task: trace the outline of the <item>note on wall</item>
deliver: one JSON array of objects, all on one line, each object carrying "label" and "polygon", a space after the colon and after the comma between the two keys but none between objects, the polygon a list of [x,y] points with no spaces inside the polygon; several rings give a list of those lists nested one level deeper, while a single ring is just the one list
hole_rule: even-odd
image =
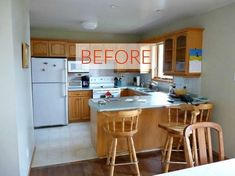
[{"label": "note on wall", "polygon": [[201,72],[202,62],[202,49],[190,49],[189,54],[190,55],[189,60],[189,72],[192,73],[199,73]]}]

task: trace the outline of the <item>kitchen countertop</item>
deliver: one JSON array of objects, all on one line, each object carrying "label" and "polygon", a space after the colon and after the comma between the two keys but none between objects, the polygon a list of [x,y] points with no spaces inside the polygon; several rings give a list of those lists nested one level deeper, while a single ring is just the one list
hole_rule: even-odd
[{"label": "kitchen countertop", "polygon": [[[89,102],[89,106],[99,112],[106,111],[112,111],[127,110],[140,108],[142,109],[159,108],[174,105],[178,105],[184,103],[178,99],[174,99],[170,98],[168,93],[162,92],[145,92],[142,90],[148,90],[148,88],[145,88],[133,86],[122,86],[117,88],[128,89],[136,91],[146,95],[136,96],[131,96],[115,98],[103,99],[90,99]],[[95,88],[90,87],[86,88],[71,86],[67,89],[70,91],[87,90],[92,90]],[[207,99],[201,100],[198,99],[194,99],[193,104],[199,104],[208,102],[208,100]],[[169,100],[174,100],[173,102],[169,102]]]},{"label": "kitchen countertop", "polygon": [[[156,108],[160,108],[168,106],[181,104],[185,103],[179,100],[175,100],[172,104],[168,100],[170,99],[168,94],[163,92],[154,92],[156,93],[151,93],[151,95],[122,97],[118,98],[102,99],[90,99],[89,102],[89,106],[99,112],[108,111],[116,111],[123,110],[138,109],[138,108],[145,109]],[[195,101],[194,104],[198,104],[208,102],[206,101]]]},{"label": "kitchen countertop", "polygon": [[93,88],[89,87],[86,88],[77,86],[68,86],[68,91],[74,91],[87,90],[93,90]]},{"label": "kitchen countertop", "polygon": [[[141,91],[141,89],[148,89],[148,88],[133,86],[120,86],[115,88],[126,89],[130,89],[141,93],[145,93],[147,96],[149,93]],[[77,86],[68,86],[68,91],[73,91],[88,90],[92,90],[96,88],[93,87],[89,87],[85,88]]]}]

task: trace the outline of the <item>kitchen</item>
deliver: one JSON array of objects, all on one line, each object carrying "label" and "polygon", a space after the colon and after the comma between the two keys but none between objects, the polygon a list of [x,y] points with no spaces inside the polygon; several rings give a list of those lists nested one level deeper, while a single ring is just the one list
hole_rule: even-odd
[{"label": "kitchen", "polygon": [[[212,139],[213,152],[221,149],[217,154],[220,160],[234,157],[234,143],[232,139],[234,131],[234,61],[233,57],[234,45],[234,0],[204,1],[187,1],[183,0],[179,3],[166,1],[158,1],[144,2],[131,0],[127,2],[115,1],[109,2],[103,0],[98,3],[91,0],[85,1],[60,0],[56,4],[50,0],[18,0],[2,0],[0,4],[0,17],[2,22],[0,37],[2,58],[9,58],[1,60],[1,115],[2,119],[1,128],[1,146],[2,156],[0,160],[0,175],[75,175],[128,175],[132,174],[143,175],[154,175],[170,171],[164,175],[202,174],[215,172],[221,175],[233,175],[234,171],[227,167],[234,163],[232,159],[188,169],[178,163],[185,163],[184,156],[176,155],[172,148],[176,144],[176,149],[185,149],[186,162],[190,167],[198,165],[197,161],[193,164],[190,148],[187,142],[190,129],[185,127],[175,129],[163,124],[171,121],[170,114],[171,108],[179,106],[183,109],[183,102],[188,102],[193,109],[188,123],[193,123],[197,116],[203,120],[215,122],[223,127],[214,126],[220,133],[220,140],[225,139],[218,145],[214,142],[217,138],[213,134]],[[137,53],[129,53],[136,65],[126,64],[119,64],[111,52],[99,52],[103,47],[109,50],[120,49],[129,51],[132,46],[136,51],[137,44],[142,44],[142,51],[148,46],[153,51],[149,57],[152,64],[138,64]],[[109,116],[120,116],[128,112],[133,115],[131,126],[132,132],[115,134],[110,127],[106,120],[110,120]],[[79,48],[80,44],[89,45],[91,53],[86,59],[96,56],[90,64],[82,64],[79,54]],[[198,115],[198,109],[204,104],[213,111],[207,115]],[[115,166],[116,150],[118,155],[117,162],[126,161],[134,166]],[[121,55],[125,58],[126,52],[112,52]],[[125,136],[127,141],[121,139],[116,141],[116,136],[121,137]],[[136,122],[134,117],[138,117],[138,129],[136,129]],[[189,126],[196,128],[197,123]],[[210,146],[208,146],[209,155],[211,155]],[[175,136],[180,139],[177,144]],[[121,63],[125,63],[125,59],[121,59]],[[201,149],[199,155],[204,152]],[[94,49],[99,51],[93,53]],[[108,63],[105,68],[106,59]],[[205,145],[201,140],[200,144]]]},{"label": "kitchen", "polygon": [[[137,151],[150,151],[159,150],[164,142],[164,133],[155,127],[161,120],[154,122],[158,114],[167,119],[163,114],[167,114],[163,107],[179,103],[179,99],[171,98],[167,96],[168,90],[168,86],[172,84],[171,82],[163,84],[151,80],[152,76],[151,68],[153,64],[146,63],[147,57],[155,61],[156,51],[156,44],[140,44],[139,43],[138,48],[136,44],[93,44],[74,44],[75,52],[70,48],[69,52],[77,53],[67,60],[62,56],[67,56],[67,51],[58,58],[54,58],[59,56],[53,48],[53,47],[61,45],[61,41],[50,41],[43,39],[32,39],[32,73],[33,87],[34,121],[36,137],[36,149],[32,167],[38,167],[84,160],[100,157],[105,157],[107,150],[96,148],[94,141],[95,135],[93,126],[94,119],[99,119],[94,115],[95,103],[100,103],[103,108],[105,108],[105,104],[110,105],[111,109],[122,110],[127,110],[129,106],[139,102],[138,106],[129,108],[129,109],[142,108],[158,108],[150,112],[155,115],[149,121],[148,127],[153,135],[149,138],[148,132],[144,137],[145,127],[141,133],[141,141],[146,138],[146,142],[138,142],[136,136],[135,143],[141,143],[136,146]],[[62,86],[56,93],[56,89],[37,89],[35,85],[41,76],[45,84],[61,82]],[[107,65],[99,63],[102,59],[107,60],[107,54],[94,53],[90,54],[94,51],[110,51],[111,47],[114,53],[118,53],[124,47],[127,54],[123,55],[119,54],[109,58]],[[182,78],[183,81],[179,81],[181,78],[174,78],[174,83],[180,91],[184,87],[193,87],[190,83],[191,78]],[[69,125],[64,127],[58,127],[62,133],[67,130],[71,131],[70,128],[77,129],[72,132],[78,134],[76,135],[70,133],[65,136],[62,134],[58,137],[54,137],[53,127],[58,125]],[[191,32],[199,35],[195,41],[202,40],[202,33],[203,29],[198,28],[182,29],[178,33],[187,32],[190,38]],[[128,54],[134,58],[132,48],[134,48],[140,53],[139,58],[135,56],[136,61],[140,60],[143,62],[138,64],[134,62],[128,66]],[[43,55],[43,50],[39,50],[47,41],[49,50],[53,50],[53,54]],[[61,95],[61,89],[63,93],[64,101],[63,105],[58,105],[59,99],[55,99],[52,95]],[[163,59],[164,47],[158,47],[158,60]],[[200,75],[201,67],[198,70],[194,69],[192,74],[189,69],[185,74]],[[89,59],[90,63],[83,62],[88,56],[84,55],[83,51],[90,51]],[[188,43],[188,48],[201,48],[202,43],[199,42],[199,46],[189,46],[193,44]],[[154,137],[160,138],[155,143],[147,144]],[[91,128],[91,133],[83,133],[84,128],[88,129]],[[122,106],[112,105],[112,102],[121,102]],[[64,121],[60,121],[60,115],[64,114]],[[102,144],[105,143],[105,137],[100,138]],[[51,136],[44,142],[43,136]],[[61,74],[62,71],[62,81],[53,78],[59,78]],[[190,91],[191,95],[196,96],[193,92],[192,88]],[[199,78],[193,78],[193,84]],[[42,92],[47,92],[43,99]],[[185,58],[190,66],[189,58]],[[54,115],[54,120],[48,122]],[[67,42],[71,45],[68,41],[64,41],[63,46]],[[150,54],[144,54],[148,50]],[[154,100],[149,99],[149,95]],[[124,100],[119,99],[122,96]],[[68,111],[68,117],[65,115]],[[41,87],[42,82],[39,81]],[[142,114],[146,114],[144,110]],[[57,112],[52,116],[53,112]],[[117,62],[116,58],[120,59]],[[154,99],[159,99],[159,102]],[[77,138],[79,141],[75,142]]]}]

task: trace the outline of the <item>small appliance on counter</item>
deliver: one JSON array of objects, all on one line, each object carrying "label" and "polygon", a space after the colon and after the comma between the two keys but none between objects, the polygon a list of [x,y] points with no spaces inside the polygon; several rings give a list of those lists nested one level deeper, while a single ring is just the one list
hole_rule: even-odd
[{"label": "small appliance on counter", "polygon": [[140,86],[140,76],[135,76],[133,79],[134,86]]},{"label": "small appliance on counter", "polygon": [[88,75],[83,76],[81,77],[82,81],[82,87],[85,87],[83,88],[89,87],[90,81],[90,79]]}]

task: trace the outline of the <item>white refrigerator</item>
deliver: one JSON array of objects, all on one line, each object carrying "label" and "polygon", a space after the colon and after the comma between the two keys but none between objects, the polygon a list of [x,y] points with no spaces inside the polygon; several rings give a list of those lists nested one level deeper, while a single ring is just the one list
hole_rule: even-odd
[{"label": "white refrigerator", "polygon": [[67,59],[57,58],[32,58],[32,78],[33,100],[33,106],[34,126],[37,127],[51,126],[62,125],[68,125],[68,110],[67,87]]}]

